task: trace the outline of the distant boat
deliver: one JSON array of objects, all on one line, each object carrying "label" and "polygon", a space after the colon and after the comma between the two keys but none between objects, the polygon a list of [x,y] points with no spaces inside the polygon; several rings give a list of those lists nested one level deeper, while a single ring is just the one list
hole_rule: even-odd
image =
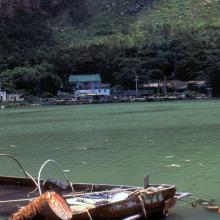
[{"label": "distant boat", "polygon": [[32,219],[42,219],[53,220],[61,219],[84,220],[105,220],[125,219],[123,220],[147,219],[158,219],[158,218],[166,215],[170,208],[174,206],[178,198],[184,197],[184,194],[177,194],[175,185],[161,184],[149,184],[145,180],[145,187],[137,187],[122,185],[96,184],[78,183],[72,184],[67,178],[67,182],[63,182],[58,180],[45,180],[35,179],[23,169],[19,161],[11,155],[0,154],[0,156],[8,156],[16,161],[24,172],[26,178],[18,177],[12,177],[0,176],[0,217],[10,217],[11,220]]}]

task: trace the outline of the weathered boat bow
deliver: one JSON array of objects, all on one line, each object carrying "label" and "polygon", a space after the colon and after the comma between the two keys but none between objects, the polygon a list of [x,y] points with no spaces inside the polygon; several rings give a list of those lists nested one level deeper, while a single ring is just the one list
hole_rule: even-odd
[{"label": "weathered boat bow", "polygon": [[58,194],[54,192],[46,192],[32,201],[26,206],[22,208],[17,212],[11,215],[9,219],[10,220],[35,220],[33,219],[40,220],[52,219],[57,220],[70,220],[72,217],[72,212],[70,208],[64,199]]}]

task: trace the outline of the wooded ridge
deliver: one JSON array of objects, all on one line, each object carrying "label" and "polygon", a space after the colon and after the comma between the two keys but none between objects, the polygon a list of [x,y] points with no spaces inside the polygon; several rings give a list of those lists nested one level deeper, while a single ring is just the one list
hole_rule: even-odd
[{"label": "wooded ridge", "polygon": [[208,81],[213,89],[214,95],[220,96],[220,1],[212,0],[119,0],[50,0],[46,1],[40,0],[0,0],[0,78],[3,89],[10,92],[17,91],[22,91],[26,94],[41,96],[45,94],[56,94],[61,83],[66,84],[69,74],[76,73],[100,72],[104,81],[116,85],[120,84],[127,89],[134,88],[133,79],[137,73],[142,82],[164,79],[164,75],[182,80],[191,80],[200,79]]}]

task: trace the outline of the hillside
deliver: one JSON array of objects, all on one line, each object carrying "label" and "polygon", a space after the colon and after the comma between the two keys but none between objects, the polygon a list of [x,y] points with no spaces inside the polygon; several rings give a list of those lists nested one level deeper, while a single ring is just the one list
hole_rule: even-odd
[{"label": "hillside", "polygon": [[48,21],[48,26],[52,29],[55,39],[59,42],[67,44],[71,46],[80,45],[87,45],[104,43],[111,44],[119,44],[124,43],[130,45],[157,37],[157,39],[166,39],[171,38],[180,29],[189,29],[200,30],[210,27],[215,28],[220,26],[220,2],[215,0],[119,0],[121,1],[113,0],[56,0],[54,1],[50,0],[46,1],[42,0],[14,0],[8,1],[4,0],[0,0],[0,16],[5,17],[14,17],[17,13],[22,11],[32,13],[39,12],[46,16]]},{"label": "hillside", "polygon": [[134,88],[133,80],[136,73],[143,83],[150,80],[161,80],[165,75],[169,77],[175,75],[175,79],[186,80],[193,80],[198,79],[207,80],[213,88],[214,95],[220,95],[220,60],[220,1],[214,0],[93,0],[10,0],[0,0],[0,78],[3,88],[8,91],[23,91],[28,94],[40,95],[45,94],[56,94],[61,82],[65,84],[69,74],[73,72],[101,72],[103,81],[116,85],[120,84],[127,88]]},{"label": "hillside", "polygon": [[181,29],[192,29],[201,31],[209,27],[213,28],[220,27],[220,2],[211,0],[168,0],[164,1],[160,0],[139,0],[115,1],[111,0],[101,1],[92,1],[86,0],[84,2],[87,13],[82,21],[78,23],[75,23],[77,20],[68,21],[66,12],[55,19],[57,22],[51,21],[56,39],[70,45],[87,44],[86,45],[103,43],[112,44],[120,44],[124,43],[129,45],[133,45],[139,42],[157,38],[161,40],[171,38]]}]

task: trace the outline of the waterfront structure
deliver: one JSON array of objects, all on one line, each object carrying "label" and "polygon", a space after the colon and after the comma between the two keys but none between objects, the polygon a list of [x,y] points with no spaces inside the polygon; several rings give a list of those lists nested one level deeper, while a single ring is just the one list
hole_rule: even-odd
[{"label": "waterfront structure", "polygon": [[109,97],[110,95],[110,93],[109,84],[103,84],[101,81],[101,79],[100,74],[88,74],[84,75],[70,75],[69,80],[69,82],[73,84],[73,90],[75,90],[75,91],[74,95],[77,97],[86,97],[94,99],[102,99],[105,97]]},{"label": "waterfront structure", "polygon": [[143,89],[148,90],[146,91],[151,91],[158,96],[162,94],[165,94],[165,91],[171,95],[175,95],[179,96],[186,95],[190,97],[195,97],[200,96],[204,97],[209,96],[210,98],[210,88],[208,87],[208,83],[205,81],[187,81],[173,80],[172,80],[164,82],[164,81],[151,82],[143,84]]},{"label": "waterfront structure", "polygon": [[110,96],[110,89],[92,89],[90,90],[76,90],[75,93],[76,96],[86,95],[91,96],[102,96],[100,95],[105,96]]}]

